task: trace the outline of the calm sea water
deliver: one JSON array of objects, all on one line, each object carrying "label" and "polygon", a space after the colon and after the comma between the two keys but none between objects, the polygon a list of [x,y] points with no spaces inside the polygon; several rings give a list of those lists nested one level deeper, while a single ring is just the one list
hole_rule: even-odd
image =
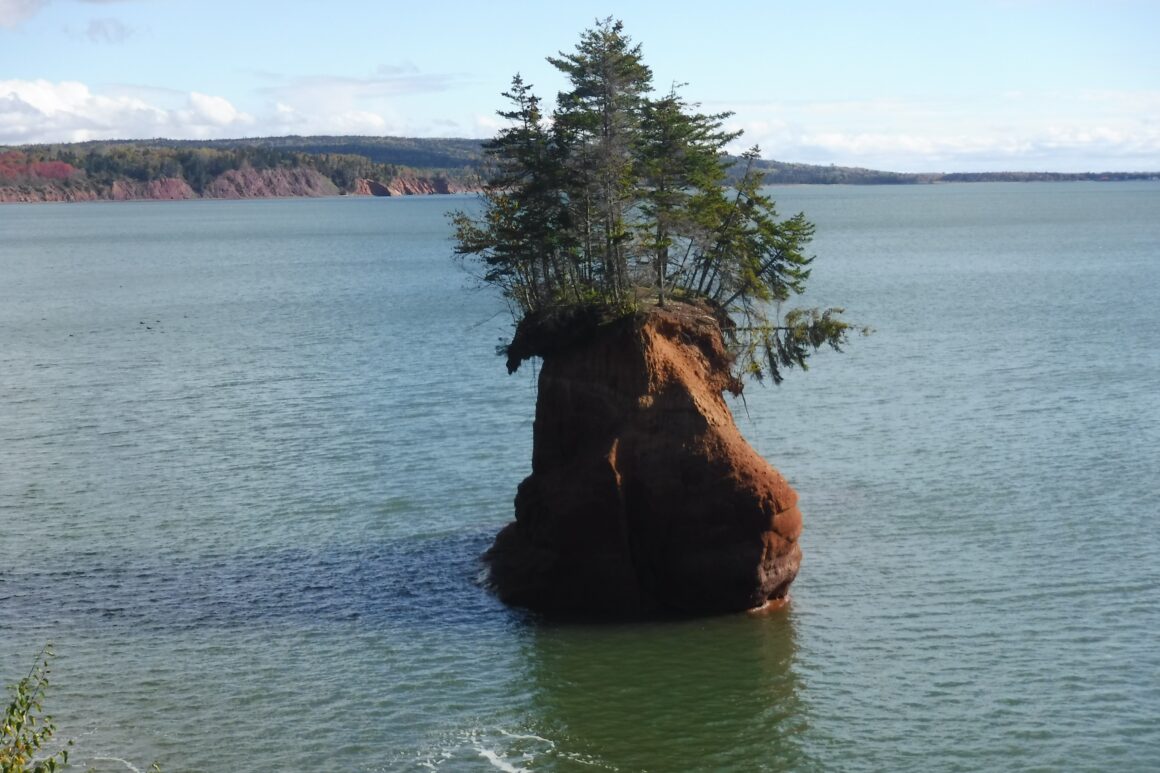
[{"label": "calm sea water", "polygon": [[529,470],[534,374],[506,375],[492,348],[511,328],[501,304],[452,265],[444,211],[472,199],[358,199],[11,206],[0,208],[0,680],[15,682],[46,640],[59,651],[48,705],[81,770],[143,770],[156,759],[166,771],[281,770],[723,771],[782,770],[1154,770],[1160,763],[1160,309],[1160,187],[1157,183],[777,189],[785,214],[803,210],[819,225],[810,303],[837,305],[878,331],[773,388],[751,387],[734,407],[741,430],[799,489],[806,521],[803,569],[784,612],[666,624],[552,626],[505,608],[477,586],[478,556],[510,515],[515,486]]}]

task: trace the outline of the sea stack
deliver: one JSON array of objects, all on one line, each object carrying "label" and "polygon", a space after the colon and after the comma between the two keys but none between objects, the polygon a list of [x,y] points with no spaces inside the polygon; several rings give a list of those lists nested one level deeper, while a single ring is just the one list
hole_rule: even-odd
[{"label": "sea stack", "polygon": [[619,618],[671,614],[709,614],[747,610],[784,598],[799,569],[801,518],[794,489],[742,438],[722,393],[741,391],[721,334],[722,319],[705,306],[672,303],[608,321],[599,311],[573,311],[563,320],[531,315],[522,321],[508,350],[510,371],[532,356],[542,358],[534,428],[532,472],[520,485],[515,501],[515,520],[501,531],[485,557],[492,586],[504,602],[545,613]]}]

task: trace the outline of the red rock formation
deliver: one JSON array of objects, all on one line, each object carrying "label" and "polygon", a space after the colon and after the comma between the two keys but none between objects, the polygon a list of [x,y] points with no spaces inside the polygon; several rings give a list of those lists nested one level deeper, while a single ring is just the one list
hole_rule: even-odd
[{"label": "red rock formation", "polygon": [[375,196],[379,197],[392,195],[389,188],[378,181],[362,178],[356,180],[353,195]]},{"label": "red rock formation", "polygon": [[103,198],[90,187],[81,185],[39,184],[35,185],[27,184],[0,186],[0,203],[30,203],[91,201]]},{"label": "red rock formation", "polygon": [[178,200],[193,199],[198,197],[196,193],[184,180],[176,178],[160,178],[160,179],[143,182],[119,180],[113,182],[109,198],[119,201],[143,199],[168,200]]},{"label": "red rock formation", "polygon": [[509,351],[510,370],[529,356],[543,356],[534,429],[532,474],[520,484],[516,499],[516,520],[501,531],[485,558],[493,587],[504,601],[544,612],[628,616],[662,613],[707,613],[745,610],[784,597],[799,568],[801,519],[795,491],[742,437],[722,396],[724,390],[738,391],[717,321],[703,309],[675,304],[609,323],[572,319],[553,330],[541,320],[522,324]]},{"label": "red rock formation", "polygon": [[[180,178],[163,178],[146,181],[119,179],[108,185],[99,185],[88,182],[43,180],[18,183],[0,175],[0,203],[19,202],[114,200],[120,201],[145,199],[162,200],[205,198],[234,199],[284,197],[313,197],[338,195],[339,191],[331,180],[315,170],[301,167],[255,170],[251,166],[225,172],[207,184],[200,195]],[[385,183],[367,179],[356,180],[353,195],[394,196],[462,193],[477,190],[441,177],[419,177],[404,174]]]},{"label": "red rock formation", "polygon": [[[123,179],[115,180],[107,187],[86,183],[21,185],[0,186],[0,203],[23,202],[110,200],[161,200],[194,199],[200,196],[185,181],[178,178],[159,178],[146,181]],[[304,168],[281,168],[258,170],[248,167],[224,172],[205,186],[200,197],[233,199],[284,197],[313,197],[337,195],[339,191],[331,180],[315,170]]]},{"label": "red rock formation", "polygon": [[354,195],[391,196],[445,194],[469,192],[469,188],[442,177],[418,177],[411,175],[404,175],[393,178],[385,183],[376,180],[360,179],[356,180]]},{"label": "red rock formation", "polygon": [[338,189],[331,180],[315,170],[303,168],[273,169],[258,170],[244,165],[241,169],[226,171],[210,182],[202,193],[203,197],[230,199],[284,197],[316,197],[338,195]]}]

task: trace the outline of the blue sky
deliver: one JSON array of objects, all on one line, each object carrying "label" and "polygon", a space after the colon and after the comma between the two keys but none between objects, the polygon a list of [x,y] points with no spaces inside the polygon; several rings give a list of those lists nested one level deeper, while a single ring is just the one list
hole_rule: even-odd
[{"label": "blue sky", "polygon": [[730,126],[747,132],[738,147],[760,144],[765,158],[905,171],[1031,170],[1036,171],[1160,170],[1160,0],[935,0],[703,2],[526,3],[503,0],[272,2],[257,0],[0,0],[0,144],[157,136],[191,138],[316,134],[487,137],[496,131],[500,94],[519,71],[549,103],[563,83],[543,58],[573,47],[581,30],[611,13],[640,44],[660,90],[682,81],[684,95],[707,111],[733,110]]}]

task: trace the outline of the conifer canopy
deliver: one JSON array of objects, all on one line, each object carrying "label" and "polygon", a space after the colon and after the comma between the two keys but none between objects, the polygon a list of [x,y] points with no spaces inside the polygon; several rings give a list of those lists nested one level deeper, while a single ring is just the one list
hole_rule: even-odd
[{"label": "conifer canopy", "polygon": [[547,58],[566,77],[570,88],[559,93],[550,117],[528,83],[517,73],[505,94],[509,108],[498,112],[509,124],[483,146],[489,163],[480,213],[453,212],[457,251],[483,282],[501,289],[517,323],[597,307],[606,318],[638,312],[644,304],[700,303],[716,313],[741,375],[770,376],[777,384],[785,367],[805,367],[809,354],[824,344],[839,349],[852,326],[839,318],[842,309],[780,311],[783,303],[804,291],[813,258],[804,252],[815,230],[802,213],[780,220],[773,200],[762,191],[763,175],[754,165],[760,151],[755,147],[742,156],[743,171],[731,186],[726,179],[734,162],[724,149],[742,134],[722,128],[731,113],[703,114],[682,98],[677,85],[658,95],[654,92],[651,70],[620,22],[609,17],[583,33],[574,51]]}]

